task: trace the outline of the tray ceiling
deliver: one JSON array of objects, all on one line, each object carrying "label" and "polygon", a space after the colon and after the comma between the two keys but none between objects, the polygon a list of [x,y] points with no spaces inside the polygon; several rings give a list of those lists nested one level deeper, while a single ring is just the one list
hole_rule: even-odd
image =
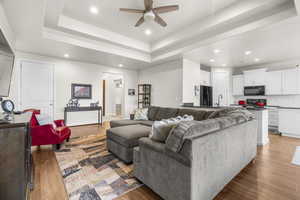
[{"label": "tray ceiling", "polygon": [[[154,0],[154,6],[160,6],[174,4],[179,4],[181,10],[161,15],[169,24],[166,29],[154,23],[146,24],[139,28],[133,27],[140,15],[119,12],[119,8],[143,8],[143,0],[42,0],[38,1],[34,0],[21,1],[17,0],[3,0],[7,13],[17,37],[17,49],[21,51],[61,57],[66,53],[70,54],[70,59],[86,61],[114,66],[122,62],[126,68],[139,69],[170,60],[179,58],[189,53],[207,60],[208,55],[205,51],[207,46],[211,48],[220,41],[225,41],[238,36],[279,22],[298,15],[293,0],[245,0],[241,1],[233,0],[180,0]],[[94,15],[89,12],[90,6],[96,6],[99,10],[98,15]],[[147,37],[144,33],[145,28],[150,28],[154,33]],[[232,65],[237,62],[228,61],[228,65]]]}]

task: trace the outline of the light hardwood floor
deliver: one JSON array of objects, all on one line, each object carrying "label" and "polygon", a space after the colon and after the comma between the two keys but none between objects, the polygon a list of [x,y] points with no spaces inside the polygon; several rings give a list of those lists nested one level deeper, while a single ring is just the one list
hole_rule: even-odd
[{"label": "light hardwood floor", "polygon": [[[300,146],[300,139],[288,138],[270,134],[270,144],[264,147],[259,147],[256,162],[250,164],[237,176],[231,181],[214,200],[300,200],[300,166],[291,165],[291,162],[296,146]],[[51,148],[46,146],[38,150],[33,150],[33,156],[35,164],[35,189],[31,193],[31,200],[63,200],[68,199],[54,153]],[[161,198],[145,186],[143,186],[120,197],[116,200],[157,200]],[[78,136],[96,134],[104,134],[109,123],[105,123],[103,128],[96,126],[84,126],[72,128],[72,134]]]}]

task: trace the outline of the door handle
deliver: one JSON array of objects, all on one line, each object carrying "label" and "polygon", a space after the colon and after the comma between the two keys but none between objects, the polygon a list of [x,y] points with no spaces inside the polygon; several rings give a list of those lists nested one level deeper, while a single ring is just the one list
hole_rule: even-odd
[{"label": "door handle", "polygon": [[51,106],[53,106],[53,104],[48,104]]}]

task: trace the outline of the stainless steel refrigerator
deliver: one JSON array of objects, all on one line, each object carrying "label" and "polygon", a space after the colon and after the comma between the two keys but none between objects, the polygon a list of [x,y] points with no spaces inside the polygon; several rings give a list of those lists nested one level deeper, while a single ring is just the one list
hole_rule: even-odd
[{"label": "stainless steel refrigerator", "polygon": [[200,86],[200,106],[207,107],[212,107],[213,105],[213,88],[209,86]]}]

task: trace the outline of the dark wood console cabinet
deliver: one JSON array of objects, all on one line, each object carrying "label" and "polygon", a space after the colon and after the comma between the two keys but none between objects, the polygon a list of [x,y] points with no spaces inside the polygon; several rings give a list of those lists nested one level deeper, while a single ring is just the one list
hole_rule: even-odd
[{"label": "dark wood console cabinet", "polygon": [[31,141],[30,132],[28,124],[31,116],[31,112],[26,114],[18,115],[14,116],[14,120],[8,123],[0,123],[0,188],[0,200],[29,200],[29,192],[32,187],[32,170],[33,164],[31,154]]}]

